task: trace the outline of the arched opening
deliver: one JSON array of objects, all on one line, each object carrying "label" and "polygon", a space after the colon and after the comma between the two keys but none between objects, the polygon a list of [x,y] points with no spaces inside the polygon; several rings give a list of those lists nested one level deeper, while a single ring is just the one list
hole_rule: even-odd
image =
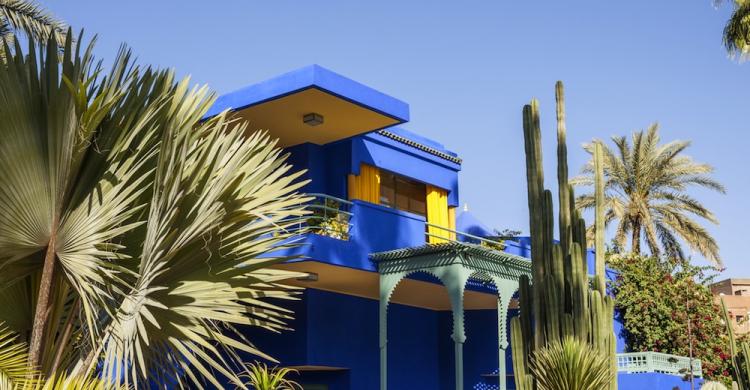
[{"label": "arched opening", "polygon": [[388,389],[443,389],[445,383],[453,384],[453,343],[450,337],[452,328],[451,306],[447,290],[440,279],[424,270],[410,274],[401,280],[395,288],[390,298],[387,317],[388,339],[387,363],[388,377]]},{"label": "arched opening", "polygon": [[485,274],[476,271],[470,277],[465,287],[464,300],[464,323],[466,338],[464,345],[464,389],[480,388],[485,389],[496,389],[498,385],[498,364],[499,358],[498,347],[499,343],[498,334],[498,306],[497,302],[498,292],[497,287],[491,278]]},{"label": "arched opening", "polygon": [[502,389],[504,383],[508,384],[513,382],[511,353],[509,348],[505,348],[509,339],[509,324],[508,319],[510,314],[507,302],[512,297],[503,297],[504,294],[513,294],[498,288],[492,277],[485,273],[477,271],[471,274],[465,286],[464,301],[464,323],[466,338],[464,345],[464,389]]}]

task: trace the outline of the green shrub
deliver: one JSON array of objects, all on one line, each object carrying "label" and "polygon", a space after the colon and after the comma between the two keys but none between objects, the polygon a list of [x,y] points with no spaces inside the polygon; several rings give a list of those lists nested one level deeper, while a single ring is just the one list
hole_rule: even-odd
[{"label": "green shrub", "polygon": [[598,390],[607,388],[610,380],[610,362],[607,355],[599,351],[588,344],[572,338],[567,338],[562,342],[553,342],[536,352],[531,358],[531,370],[536,380],[538,390]]}]

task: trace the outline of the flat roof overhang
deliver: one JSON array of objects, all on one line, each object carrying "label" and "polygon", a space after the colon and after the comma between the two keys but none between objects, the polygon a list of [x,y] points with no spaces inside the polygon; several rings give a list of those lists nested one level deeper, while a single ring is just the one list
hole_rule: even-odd
[{"label": "flat roof overhang", "polygon": [[[234,117],[249,121],[248,129],[252,131],[260,129],[269,131],[272,136],[279,138],[281,146],[290,146],[309,142],[321,145],[400,124],[409,121],[409,108],[408,104],[317,65],[311,65],[276,77],[266,81],[220,96],[203,119],[212,117],[226,110],[232,110]],[[314,126],[304,123],[303,116],[311,113],[322,115],[324,123]]]},{"label": "flat roof overhang", "polygon": [[[284,284],[307,288],[311,288],[377,300],[379,299],[379,274],[375,272],[337,266],[310,260],[301,261],[274,265],[275,268],[306,273],[315,273],[318,279],[314,281],[308,281],[292,279],[283,281]],[[446,288],[441,284],[433,283],[421,280],[406,278],[398,285],[389,302],[437,311],[451,311],[450,301]],[[464,310],[497,310],[497,296],[493,294],[466,289],[464,296]],[[511,308],[517,308],[517,299],[512,299]]]}]

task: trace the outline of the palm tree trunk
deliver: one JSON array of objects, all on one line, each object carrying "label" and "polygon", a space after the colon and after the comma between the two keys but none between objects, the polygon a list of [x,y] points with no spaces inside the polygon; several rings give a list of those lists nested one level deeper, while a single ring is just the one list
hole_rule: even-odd
[{"label": "palm tree trunk", "polygon": [[640,254],[641,248],[641,227],[640,222],[633,222],[632,237],[631,247],[633,253]]},{"label": "palm tree trunk", "polygon": [[55,227],[50,238],[45,257],[40,283],[38,296],[35,311],[31,336],[29,344],[29,355],[28,366],[34,368],[38,368],[41,360],[41,352],[42,342],[49,314],[50,314],[49,305],[52,287],[56,258],[55,245],[57,232]]}]

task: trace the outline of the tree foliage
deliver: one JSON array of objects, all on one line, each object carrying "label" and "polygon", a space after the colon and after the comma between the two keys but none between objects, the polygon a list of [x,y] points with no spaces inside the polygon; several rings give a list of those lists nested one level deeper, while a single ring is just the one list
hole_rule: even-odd
[{"label": "tree foliage", "polygon": [[[603,145],[604,154],[605,194],[605,226],[616,224],[614,241],[619,248],[625,248],[629,234],[632,252],[641,253],[641,240],[645,241],[652,254],[657,256],[661,254],[681,260],[687,259],[682,242],[717,266],[721,266],[718,244],[705,227],[701,225],[702,221],[718,224],[717,218],[705,205],[688,194],[687,190],[693,187],[700,187],[724,193],[724,186],[711,177],[713,166],[697,162],[683,153],[690,145],[689,141],[676,141],[660,144],[658,125],[654,124],[646,130],[633,133],[631,142],[625,137],[613,137],[615,148],[611,149],[598,140],[593,141]],[[582,175],[571,180],[576,185],[593,186],[593,159],[583,167]],[[594,194],[589,192],[578,197],[576,202],[579,209],[592,209],[595,203]],[[590,154],[593,150],[593,143],[584,146]],[[593,226],[588,233],[593,233]]]},{"label": "tree foliage", "polygon": [[[66,28],[65,24],[52,15],[36,3],[28,0],[0,0],[0,40],[11,41],[20,33],[31,39],[41,42],[45,42],[52,34],[61,46],[64,42],[64,35]],[[5,48],[0,44],[0,58],[5,58]]]},{"label": "tree foliage", "polygon": [[[727,0],[733,5],[733,12],[726,24],[723,33],[723,42],[730,55],[735,57],[744,58],[750,53],[750,1],[746,0]],[[718,5],[722,0],[713,1]]]},{"label": "tree foliage", "polygon": [[730,380],[731,367],[726,330],[721,321],[721,308],[716,302],[707,284],[712,280],[705,267],[698,267],[682,261],[670,260],[663,261],[656,257],[646,257],[634,254],[617,254],[610,257],[609,264],[618,274],[611,287],[615,295],[618,316],[623,325],[623,332],[629,352],[654,351],[689,357],[691,338],[693,343],[693,356],[702,361],[704,375],[708,379],[726,382]]}]

